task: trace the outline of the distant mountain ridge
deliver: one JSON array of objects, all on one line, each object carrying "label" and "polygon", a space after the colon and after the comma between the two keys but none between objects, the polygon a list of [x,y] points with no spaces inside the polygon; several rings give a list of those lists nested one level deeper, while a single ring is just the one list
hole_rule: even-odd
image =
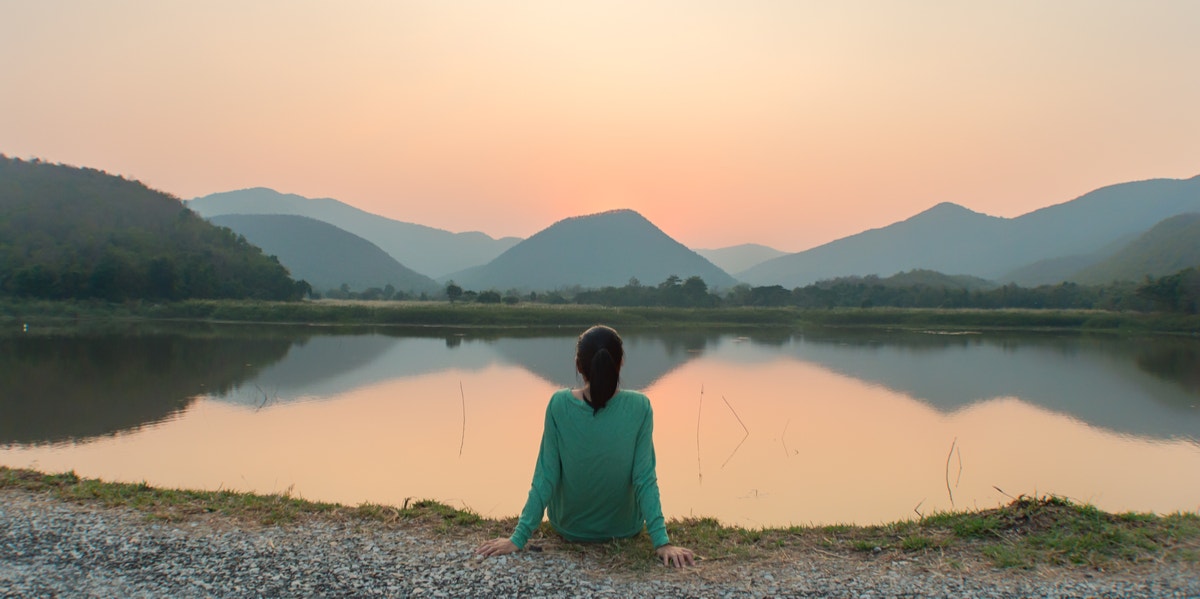
[{"label": "distant mountain ridge", "polygon": [[396,289],[416,294],[436,291],[441,288],[434,280],[405,267],[377,246],[366,240],[323,221],[296,215],[252,215],[230,214],[210,217],[209,221],[216,225],[227,227],[241,235],[268,254],[276,256],[294,278],[306,280],[314,290],[321,292],[347,284],[351,290],[360,291],[373,287],[383,288],[390,284]]},{"label": "distant mountain ridge", "polygon": [[568,218],[556,223],[514,246],[487,264],[443,277],[471,290],[506,289],[550,290],[578,285],[584,287],[624,286],[634,277],[646,285],[658,284],[673,274],[683,279],[699,275],[710,288],[729,288],[737,283],[731,276],[698,254],[673,239],[637,212],[630,210],[616,210],[604,213]]},{"label": "distant mountain ridge", "polygon": [[518,238],[495,239],[481,232],[455,233],[422,225],[399,221],[369,213],[332,198],[313,199],[293,194],[284,194],[268,188],[259,187],[212,194],[187,201],[186,206],[205,217],[229,214],[286,214],[304,216],[328,223],[367,240],[384,250],[398,262],[424,275],[435,277],[487,262],[518,242]]},{"label": "distant mountain ridge", "polygon": [[1172,217],[1164,220],[1111,256],[1072,275],[1069,280],[1081,283],[1102,284],[1118,281],[1139,281],[1147,277],[1159,277],[1175,273],[1187,268],[1200,266],[1200,213],[1188,213]]},{"label": "distant mountain ridge", "polygon": [[1159,179],[1113,185],[1093,191],[1073,200],[1008,219],[981,214],[951,203],[943,203],[901,222],[846,237],[803,252],[781,256],[735,274],[741,280],[754,285],[802,286],[816,281],[843,276],[887,275],[914,269],[928,269],[950,274],[965,274],[1005,282],[1008,275],[1039,261],[1090,255],[1121,240],[1141,233],[1166,218],[1188,212],[1200,212],[1200,176],[1185,180]]},{"label": "distant mountain ridge", "polygon": [[747,243],[734,246],[712,249],[698,249],[694,251],[728,273],[739,272],[750,268],[767,260],[788,254],[787,253],[764,245],[752,243]]}]

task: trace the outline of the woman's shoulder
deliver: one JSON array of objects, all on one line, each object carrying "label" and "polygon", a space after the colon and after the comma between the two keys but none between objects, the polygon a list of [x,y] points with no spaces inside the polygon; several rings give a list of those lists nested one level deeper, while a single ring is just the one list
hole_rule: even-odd
[{"label": "woman's shoulder", "polygon": [[642,392],[637,390],[627,389],[622,388],[617,391],[618,394],[622,394],[628,396],[637,398],[648,401],[648,396]]},{"label": "woman's shoulder", "polygon": [[566,408],[569,407],[577,407],[580,405],[587,406],[584,402],[576,396],[571,388],[564,388],[558,390],[553,393],[548,403],[550,407]]},{"label": "woman's shoulder", "polygon": [[622,389],[617,392],[617,395],[623,398],[622,401],[627,402],[640,408],[648,410],[650,409],[650,401],[647,395],[639,391],[633,390]]},{"label": "woman's shoulder", "polygon": [[549,403],[552,404],[556,404],[575,399],[571,388],[562,388],[552,393]]}]

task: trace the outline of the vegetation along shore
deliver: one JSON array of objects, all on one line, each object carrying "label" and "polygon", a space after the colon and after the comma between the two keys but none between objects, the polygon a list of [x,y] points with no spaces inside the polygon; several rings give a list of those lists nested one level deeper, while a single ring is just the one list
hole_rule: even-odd
[{"label": "vegetation along shore", "polygon": [[[1200,562],[1200,514],[1111,514],[1058,497],[1017,497],[1003,507],[975,511],[929,514],[908,521],[866,526],[836,525],[751,529],[726,526],[705,517],[670,521],[667,527],[674,541],[695,548],[702,561],[688,573],[657,568],[646,538],[583,545],[564,543],[543,524],[526,551],[512,559],[525,560],[511,590],[521,592],[520,579],[546,568],[582,569],[524,590],[557,596],[556,586],[611,596],[650,592],[663,596],[750,596],[766,594],[815,596],[852,589],[881,596],[1020,596],[1024,595],[1185,596],[1200,591],[1195,573]],[[92,518],[107,513],[128,514],[119,528],[109,521],[103,532],[124,548],[117,553],[139,550],[166,533],[174,539],[152,562],[155,568],[173,567],[174,552],[192,546],[178,537],[212,529],[221,543],[249,534],[254,556],[238,550],[239,560],[257,560],[259,550],[283,551],[292,541],[321,531],[321,547],[313,559],[336,561],[342,546],[374,548],[352,561],[383,564],[385,582],[343,575],[345,586],[316,589],[330,594],[419,595],[432,570],[458,581],[456,588],[469,596],[486,595],[488,586],[473,589],[463,580],[489,567],[503,568],[482,573],[495,584],[507,584],[511,563],[471,560],[464,546],[511,529],[512,519],[493,520],[430,501],[405,500],[401,506],[366,504],[353,507],[308,501],[290,495],[160,489],[141,483],[119,483],[0,467],[0,495],[10,510],[26,505],[41,514],[36,520]],[[15,541],[0,549],[0,575],[16,586],[36,583],[21,577],[25,563],[41,559]],[[270,583],[294,591],[321,578],[278,579]],[[427,552],[432,563],[413,565],[406,555]],[[379,546],[391,547],[383,558],[375,555]],[[240,595],[232,587],[207,590]],[[67,556],[64,561],[93,559],[85,555]],[[128,560],[111,567],[134,570]],[[209,576],[205,583],[219,585],[221,577]],[[263,568],[284,568],[286,564],[264,563]]]},{"label": "vegetation along shore", "polygon": [[877,327],[925,330],[990,330],[994,329],[1106,331],[1136,333],[1155,332],[1185,334],[1200,333],[1200,316],[1192,314],[1064,310],[887,308],[806,309],[791,307],[753,308],[610,307],[593,305],[557,305],[451,304],[444,302],[311,301],[191,300],[167,303],[27,300],[0,300],[0,320],[20,325],[29,322],[56,323],[60,326],[100,321],[161,320],[332,325],[399,325],[493,327],[584,326],[600,322],[618,326],[774,326],[800,328],[808,326]]}]

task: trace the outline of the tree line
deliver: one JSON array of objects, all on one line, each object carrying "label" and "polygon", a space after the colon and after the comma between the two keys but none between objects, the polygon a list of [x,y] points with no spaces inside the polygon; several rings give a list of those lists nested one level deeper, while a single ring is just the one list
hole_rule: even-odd
[{"label": "tree line", "polygon": [[[711,291],[701,277],[694,276],[684,279],[673,275],[657,285],[645,285],[633,278],[624,286],[522,294],[516,290],[478,292],[466,290],[451,282],[445,290],[450,302],[502,303],[536,302],[543,303],[569,303],[615,307],[794,307],[812,309],[890,307],[902,308],[1057,309],[1163,312],[1197,314],[1200,307],[1200,269],[1188,268],[1173,274],[1157,278],[1147,277],[1141,283],[1116,282],[1105,285],[1082,285],[1069,282],[1025,288],[1015,284],[969,288],[953,282],[954,278],[924,271],[921,277],[913,277],[912,272],[885,278],[875,276],[838,278],[791,289],[778,285],[764,286],[738,285],[721,293]],[[910,283],[914,278],[934,279],[930,282]],[[943,285],[935,281],[940,278],[946,281]]]}]

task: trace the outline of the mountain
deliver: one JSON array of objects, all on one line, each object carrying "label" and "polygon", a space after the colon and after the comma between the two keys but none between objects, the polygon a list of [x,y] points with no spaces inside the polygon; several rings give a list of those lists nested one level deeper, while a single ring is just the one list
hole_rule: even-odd
[{"label": "mountain", "polygon": [[1119,280],[1130,281],[1142,281],[1146,276],[1159,277],[1175,273],[1187,268],[1200,266],[1200,213],[1188,213],[1169,218],[1159,223],[1109,258],[1081,270],[1068,279],[1075,282],[1090,284],[1101,284]]},{"label": "mountain", "polygon": [[790,288],[838,276],[878,274],[884,276],[911,269],[926,269],[953,274],[966,274],[1005,282],[1004,276],[1039,261],[1093,254],[1125,237],[1142,233],[1161,220],[1183,213],[1200,211],[1200,176],[1185,180],[1161,179],[1119,184],[1099,189],[1072,200],[1009,219],[980,214],[951,203],[943,203],[906,220],[882,228],[866,231],[799,253],[781,256],[736,274],[739,279],[754,285],[780,284]]},{"label": "mountain", "polygon": [[268,254],[275,255],[295,278],[306,280],[317,291],[337,288],[346,283],[352,290],[361,291],[371,287],[383,288],[389,284],[398,290],[416,294],[437,291],[440,287],[435,281],[404,266],[371,242],[322,221],[295,215],[243,215],[231,214],[211,217],[209,222],[228,228],[241,235]]},{"label": "mountain", "polygon": [[999,280],[1029,287],[1044,285],[1054,285],[1070,280],[1078,272],[1101,262],[1115,254],[1136,238],[1136,234],[1123,236],[1094,252],[1082,255],[1063,256],[1039,260],[1011,271],[1001,276]]},{"label": "mountain", "polygon": [[715,249],[698,249],[694,251],[726,272],[741,272],[767,260],[785,255],[786,253],[764,245],[753,243]]},{"label": "mountain", "polygon": [[205,217],[229,214],[286,214],[304,216],[326,222],[365,239],[382,249],[400,263],[420,273],[433,277],[486,263],[517,243],[520,239],[511,237],[496,239],[479,232],[454,233],[426,226],[403,222],[375,215],[330,198],[312,199],[293,194],[285,194],[262,187],[212,194],[187,201],[188,207]]},{"label": "mountain", "polygon": [[27,162],[0,156],[0,294],[51,299],[97,298],[107,300],[213,298],[298,299],[303,292],[284,267],[230,231],[214,226],[183,206],[179,199],[136,182],[96,170],[34,161]]},{"label": "mountain", "polygon": [[[934,271],[926,270],[911,270],[880,279],[876,283],[885,287],[902,288],[920,287],[965,290],[987,290],[997,286],[990,281],[967,275],[948,275]],[[833,279],[830,283],[837,283],[841,279]]]},{"label": "mountain", "polygon": [[558,222],[514,246],[487,264],[455,273],[446,277],[469,290],[508,289],[552,290],[576,285],[594,288],[626,285],[632,277],[645,284],[658,284],[673,274],[683,279],[698,275],[712,288],[728,288],[737,283],[732,277],[699,255],[668,236],[640,214],[631,210],[616,210],[598,214],[569,218]]},{"label": "mountain", "polygon": [[769,260],[736,275],[739,280],[755,285],[779,284],[789,288],[806,285],[821,280],[845,276],[877,274],[883,276],[915,269],[925,269],[951,274],[978,274],[977,264],[988,259],[987,249],[1003,241],[1003,219],[981,214],[951,203],[943,203],[906,220],[878,229],[873,229],[802,252]]}]

